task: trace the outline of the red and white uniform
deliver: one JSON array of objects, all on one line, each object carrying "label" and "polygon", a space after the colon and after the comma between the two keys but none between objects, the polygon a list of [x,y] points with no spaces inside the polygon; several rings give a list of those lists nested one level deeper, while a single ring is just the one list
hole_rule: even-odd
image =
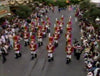
[{"label": "red and white uniform", "polygon": [[54,45],[51,43],[50,42],[47,46],[48,53],[53,53],[54,51]]},{"label": "red and white uniform", "polygon": [[66,28],[66,31],[70,31],[68,32],[72,31],[72,26],[71,28],[70,26]]},{"label": "red and white uniform", "polygon": [[46,34],[46,28],[45,24],[42,28],[43,35],[44,34]]},{"label": "red and white uniform", "polygon": [[55,29],[55,32],[58,32],[59,35],[60,33],[61,28],[58,26],[57,25],[54,29]]},{"label": "red and white uniform", "polygon": [[29,37],[29,33],[28,32],[24,32],[24,39],[28,39]]},{"label": "red and white uniform", "polygon": [[69,32],[68,31],[65,35],[66,40],[67,39],[72,37],[72,34]]},{"label": "red and white uniform", "polygon": [[62,21],[59,26],[61,31],[62,29],[63,31],[63,27],[64,23]]},{"label": "red and white uniform", "polygon": [[20,44],[19,43],[15,41],[14,43],[14,47],[15,53],[20,53]]},{"label": "red and white uniform", "polygon": [[62,14],[61,21],[65,20],[64,19],[64,16]]},{"label": "red and white uniform", "polygon": [[49,44],[51,41],[51,44],[54,40],[54,37],[52,36],[50,36],[49,39]]},{"label": "red and white uniform", "polygon": [[43,34],[40,30],[39,30],[37,34],[38,38],[42,38]]},{"label": "red and white uniform", "polygon": [[70,45],[71,46],[67,46],[66,49],[66,53],[67,53],[66,57],[69,57],[71,60],[71,56],[73,51],[73,47]]},{"label": "red and white uniform", "polygon": [[24,41],[27,42],[29,41],[29,33],[25,31],[24,34]]},{"label": "red and white uniform", "polygon": [[39,30],[37,34],[38,40],[40,42],[42,42],[43,34],[40,30]]},{"label": "red and white uniform", "polygon": [[59,34],[58,33],[54,33],[53,37],[55,38],[53,39],[58,41],[59,37]]},{"label": "red and white uniform", "polygon": [[71,38],[68,38],[67,41],[70,45],[72,40]]},{"label": "red and white uniform", "polygon": [[37,46],[37,45],[34,40],[31,40],[30,45],[31,54],[36,54]]}]

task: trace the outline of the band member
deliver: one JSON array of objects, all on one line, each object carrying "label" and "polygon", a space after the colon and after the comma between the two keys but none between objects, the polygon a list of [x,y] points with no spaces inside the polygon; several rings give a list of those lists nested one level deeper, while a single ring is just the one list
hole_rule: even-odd
[{"label": "band member", "polygon": [[64,23],[61,22],[59,26],[60,28],[60,33],[63,33],[63,27]]},{"label": "band member", "polygon": [[54,51],[54,47],[53,42],[49,42],[48,46],[47,44],[48,57],[48,62],[55,60],[54,59],[53,53]]},{"label": "band member", "polygon": [[25,46],[29,45],[29,33],[25,30],[24,34],[24,38]]},{"label": "band member", "polygon": [[49,34],[49,35],[49,43],[53,42],[54,41],[54,37],[50,35],[52,34]]},{"label": "band member", "polygon": [[33,36],[31,36],[30,47],[32,58],[31,57],[32,60],[37,57],[36,51],[37,49],[37,45],[35,41],[35,36],[31,35]]},{"label": "band member", "polygon": [[60,25],[58,24],[60,23],[58,19],[56,17],[56,25]]},{"label": "band member", "polygon": [[30,36],[33,35],[35,35],[35,27],[34,23],[31,23],[30,30]]},{"label": "band member", "polygon": [[66,28],[66,32],[67,31],[71,32],[72,30],[72,28],[70,24],[68,23]]},{"label": "band member", "polygon": [[64,15],[62,15],[61,17],[61,21],[62,23],[64,19]]},{"label": "band member", "polygon": [[47,22],[46,25],[47,33],[50,33],[50,22]]},{"label": "band member", "polygon": [[47,26],[43,25],[42,30],[43,34],[43,38],[47,37],[46,36],[46,27]]},{"label": "band member", "polygon": [[38,45],[39,47],[43,45],[43,39],[42,41],[43,35],[43,34],[41,30],[38,30],[37,37],[38,35]]},{"label": "band member", "polygon": [[54,38],[54,44],[56,48],[58,46],[58,43],[59,35],[56,31],[53,36]]},{"label": "band member", "polygon": [[54,31],[58,33],[60,36],[60,28],[61,30],[60,26],[55,25],[57,26],[54,27]]},{"label": "band member", "polygon": [[67,31],[65,35],[66,41],[66,46],[67,44],[67,43],[71,43],[72,34],[68,31],[68,33]]},{"label": "band member", "polygon": [[68,44],[66,47],[66,64],[69,64],[71,62],[71,58],[73,50],[73,48],[71,44]]},{"label": "band member", "polygon": [[14,41],[14,47],[16,58],[15,56],[16,59],[20,57],[21,57],[20,46],[19,42],[18,41]]}]

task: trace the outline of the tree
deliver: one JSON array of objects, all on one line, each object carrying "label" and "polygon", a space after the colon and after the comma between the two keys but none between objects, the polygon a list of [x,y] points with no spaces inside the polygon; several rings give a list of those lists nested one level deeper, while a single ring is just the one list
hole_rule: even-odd
[{"label": "tree", "polygon": [[91,23],[95,26],[93,27],[97,27],[95,20],[98,16],[100,19],[100,8],[97,8],[95,4],[91,3],[90,2],[89,0],[85,0],[80,3],[80,8],[82,12],[83,10],[83,18],[85,18]]},{"label": "tree", "polygon": [[29,6],[25,5],[19,5],[17,11],[16,9],[16,14],[21,18],[25,18],[29,17],[32,12],[32,10]]}]

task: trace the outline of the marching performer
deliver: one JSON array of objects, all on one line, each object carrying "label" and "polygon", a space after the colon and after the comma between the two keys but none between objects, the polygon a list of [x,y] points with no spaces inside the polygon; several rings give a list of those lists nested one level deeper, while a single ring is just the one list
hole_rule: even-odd
[{"label": "marching performer", "polygon": [[67,22],[66,31],[67,31],[71,32],[72,30],[72,28],[70,24],[68,23]]},{"label": "marching performer", "polygon": [[32,60],[37,57],[36,51],[37,49],[37,45],[35,41],[35,36],[33,35],[31,36],[30,47],[32,58],[31,57]]},{"label": "marching performer", "polygon": [[21,57],[20,46],[18,39],[19,41],[19,39],[16,35],[14,38],[14,49],[16,57],[15,56],[16,59],[20,57]]},{"label": "marching performer", "polygon": [[29,45],[29,34],[25,29],[24,34],[24,38],[25,46]]},{"label": "marching performer", "polygon": [[56,48],[58,45],[59,34],[56,32],[53,34],[54,40],[54,44]]},{"label": "marching performer", "polygon": [[63,27],[64,23],[61,22],[59,26],[60,28],[60,33],[63,33]]},{"label": "marching performer", "polygon": [[46,25],[47,33],[50,33],[50,22],[47,22]]},{"label": "marching performer", "polygon": [[47,37],[46,36],[46,26],[44,25],[42,26],[43,38]]},{"label": "marching performer", "polygon": [[47,44],[48,57],[48,62],[55,60],[54,59],[53,53],[54,51],[54,47],[53,42],[49,42],[48,46]]},{"label": "marching performer", "polygon": [[43,34],[41,30],[38,30],[37,34],[38,40],[38,45],[39,47],[43,45],[43,42],[42,37],[43,39]]},{"label": "marching performer", "polygon": [[33,35],[35,35],[35,26],[33,22],[32,21],[30,28],[30,36]]},{"label": "marching performer", "polygon": [[71,58],[73,50],[73,48],[71,44],[68,44],[66,47],[66,64],[69,64],[71,62]]},{"label": "marching performer", "polygon": [[60,23],[58,19],[56,17],[56,25],[59,25]]},{"label": "marching performer", "polygon": [[71,43],[71,41],[72,35],[68,30],[65,35],[66,41],[66,46],[68,42]]},{"label": "marching performer", "polygon": [[62,15],[61,18],[61,22],[65,21],[64,20],[64,15]]}]

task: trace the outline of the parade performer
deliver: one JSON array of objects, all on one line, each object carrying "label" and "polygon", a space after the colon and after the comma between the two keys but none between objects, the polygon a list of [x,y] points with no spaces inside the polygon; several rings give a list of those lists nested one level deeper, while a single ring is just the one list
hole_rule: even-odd
[{"label": "parade performer", "polygon": [[33,35],[35,35],[35,26],[33,22],[32,21],[30,28],[30,36]]},{"label": "parade performer", "polygon": [[61,22],[65,21],[64,20],[64,15],[62,15],[61,18]]},{"label": "parade performer", "polygon": [[73,48],[71,44],[68,44],[66,47],[66,64],[69,64],[71,62],[71,58],[73,50]]},{"label": "parade performer", "polygon": [[58,19],[56,17],[56,25],[59,25],[60,23]]},{"label": "parade performer", "polygon": [[67,44],[67,43],[71,43],[72,34],[68,31],[67,31],[65,35],[66,41],[66,46]]},{"label": "parade performer", "polygon": [[42,37],[43,39],[43,34],[41,30],[38,30],[37,34],[38,40],[38,45],[39,47],[43,45],[43,42]]},{"label": "parade performer", "polygon": [[56,48],[58,45],[59,34],[56,32],[53,34],[54,40],[54,44]]},{"label": "parade performer", "polygon": [[54,51],[54,47],[53,42],[49,42],[48,46],[47,44],[48,57],[48,62],[55,60],[54,59],[53,53]]},{"label": "parade performer", "polygon": [[25,46],[29,45],[29,34],[26,29],[24,32],[24,38]]},{"label": "parade performer", "polygon": [[50,24],[52,23],[48,22],[46,24],[47,33],[50,33]]},{"label": "parade performer", "polygon": [[60,33],[63,33],[63,27],[64,23],[60,22],[59,29],[60,27]]},{"label": "parade performer", "polygon": [[67,31],[71,32],[72,30],[72,28],[70,24],[68,23],[67,22],[66,31]]},{"label": "parade performer", "polygon": [[47,37],[46,36],[46,26],[44,25],[42,26],[43,38]]},{"label": "parade performer", "polygon": [[21,57],[20,46],[18,39],[18,37],[16,35],[14,38],[14,49],[16,57],[15,56],[16,59],[20,57]]},{"label": "parade performer", "polygon": [[37,43],[35,41],[35,36],[33,34],[30,39],[31,39],[30,42],[30,48],[32,57],[31,58],[32,60],[37,57],[37,52],[36,54],[37,47]]}]

